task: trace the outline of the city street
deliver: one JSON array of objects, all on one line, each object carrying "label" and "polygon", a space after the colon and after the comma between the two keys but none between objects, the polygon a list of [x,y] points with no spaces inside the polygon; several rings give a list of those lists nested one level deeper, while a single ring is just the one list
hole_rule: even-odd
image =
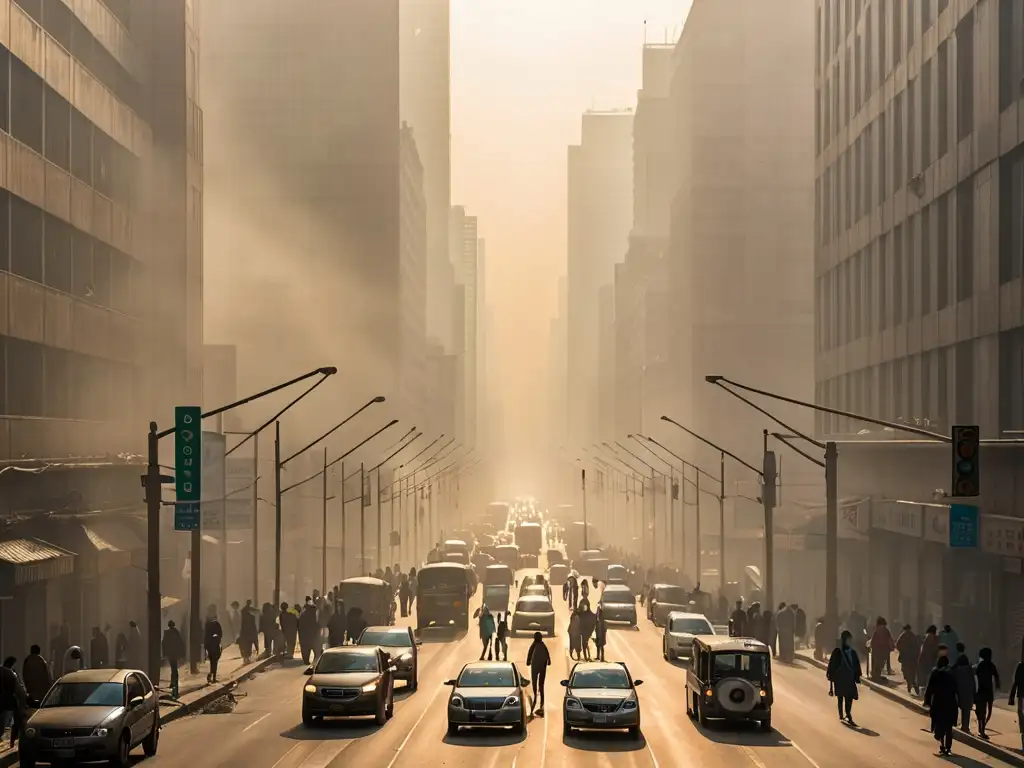
[{"label": "city street", "polygon": [[[159,756],[144,763],[153,767],[252,766],[259,768],[317,768],[357,764],[387,768],[431,764],[480,768],[492,766],[680,766],[752,766],[758,768],[851,766],[922,766],[936,763],[936,746],[922,717],[866,689],[853,712],[860,728],[854,729],[838,723],[822,672],[811,666],[775,664],[774,733],[763,733],[753,727],[712,723],[706,731],[686,716],[682,698],[686,667],[662,659],[660,631],[641,617],[640,630],[610,629],[607,659],[625,661],[634,677],[645,681],[640,688],[643,738],[634,742],[624,734],[577,734],[563,739],[560,680],[565,678],[570,664],[566,651],[567,612],[559,593],[554,600],[559,616],[559,635],[547,641],[554,660],[548,675],[546,716],[532,719],[525,738],[506,732],[461,733],[457,738],[446,736],[446,688],[443,681],[456,675],[463,664],[478,657],[479,645],[475,633],[452,639],[425,637],[421,650],[420,689],[409,695],[397,688],[395,717],[381,729],[368,722],[336,722],[310,729],[300,723],[300,696],[304,680],[301,663],[295,661],[257,676],[238,689],[238,704],[225,714],[199,714],[168,725],[162,732]],[[999,765],[1000,761],[956,743],[951,761],[958,766]],[[509,657],[523,668],[530,638],[520,637],[509,642]]]}]

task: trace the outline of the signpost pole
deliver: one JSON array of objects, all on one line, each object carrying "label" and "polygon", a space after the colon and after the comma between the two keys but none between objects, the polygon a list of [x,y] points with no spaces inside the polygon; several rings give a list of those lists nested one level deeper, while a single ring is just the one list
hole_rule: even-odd
[{"label": "signpost pole", "polygon": [[328,533],[328,467],[327,448],[325,445],[324,450],[324,459],[322,481],[322,589],[321,594],[327,595],[327,563]]},{"label": "signpost pole", "polygon": [[254,438],[254,449],[252,495],[252,595],[254,604],[259,604],[259,571],[258,564],[259,558],[258,535],[258,507],[259,501],[258,488],[259,466],[259,433],[255,433]]},{"label": "signpost pole", "polygon": [[360,558],[360,575],[366,564],[366,539],[365,534],[366,530],[365,517],[365,511],[367,506],[366,489],[366,475],[364,466],[361,462],[360,469]]},{"label": "signpost pole", "polygon": [[382,519],[382,506],[381,491],[380,468],[379,465],[376,470],[376,493],[377,515],[377,553],[378,567],[382,568],[385,564],[383,554]]},{"label": "signpost pole", "polygon": [[347,503],[346,492],[346,476],[345,463],[341,461],[341,489],[340,493],[341,499],[341,536],[342,540],[341,545],[341,559],[342,581],[347,577],[347,523],[346,507]]},{"label": "signpost pole", "polygon": [[[201,574],[201,533],[202,447],[201,408],[197,406],[177,406],[175,410],[175,479],[176,493],[175,516],[175,530],[191,532],[190,564],[189,657],[191,671],[196,674],[201,657],[202,635],[202,611],[200,594]],[[160,636],[158,619],[157,638]]]},{"label": "signpost pole", "polygon": [[159,464],[159,440],[156,421],[149,424],[148,445],[148,458],[147,473],[145,477],[145,495],[147,507],[147,574],[148,578],[147,611],[147,632],[148,646],[147,670],[152,680],[159,680],[161,654],[160,529],[160,515],[162,499],[162,481]]}]

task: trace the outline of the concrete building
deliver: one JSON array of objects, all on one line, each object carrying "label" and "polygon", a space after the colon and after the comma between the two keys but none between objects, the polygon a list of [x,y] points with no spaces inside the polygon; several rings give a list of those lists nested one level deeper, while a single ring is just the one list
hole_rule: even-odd
[{"label": "concrete building", "polygon": [[[616,286],[611,283],[598,288],[598,321],[596,330],[598,351],[597,382],[597,412],[596,437],[602,441],[612,441],[617,439],[621,433],[616,429],[616,396],[618,384],[617,375],[618,348],[616,334],[615,310]],[[616,265],[617,272],[621,265]]]},{"label": "concrete building", "polygon": [[428,230],[427,207],[424,192],[424,172],[414,131],[407,123],[402,128],[400,272],[398,303],[401,311],[399,365],[399,412],[408,415],[411,424],[420,424],[429,407],[429,401],[425,399],[428,283]]},{"label": "concrete building", "polygon": [[[978,424],[985,438],[998,438],[1024,422],[1024,311],[1024,160],[1021,81],[1024,76],[1024,5],[1014,0],[969,0],[910,3],[875,1],[850,8],[820,0],[815,3],[815,149],[816,400],[821,403],[890,420],[917,423],[947,435],[952,424]],[[1020,576],[1024,522],[1020,517],[1013,444],[986,444],[983,495],[974,501],[982,512],[979,548],[952,553],[935,525],[949,520],[943,499],[933,505],[936,489],[950,489],[948,448],[873,442],[841,449],[845,490],[872,496],[871,556],[893,586],[860,584],[868,598],[914,619],[956,622],[955,626],[974,629],[1005,658],[1016,657],[1024,624],[1024,582]],[[819,434],[852,433],[865,425],[825,415],[816,421]],[[915,502],[890,509],[879,504],[885,498]],[[1006,617],[999,627],[988,619]]]},{"label": "concrete building", "polygon": [[572,446],[589,446],[596,437],[599,424],[598,405],[598,295],[600,287],[612,283],[614,263],[621,260],[627,242],[632,219],[631,162],[632,109],[608,112],[588,111],[582,117],[580,144],[568,147],[567,174],[567,256],[568,270],[567,293],[567,372],[568,440]]},{"label": "concrete building", "polygon": [[479,292],[480,271],[478,226],[477,217],[467,215],[464,206],[454,206],[451,210],[450,241],[453,250],[452,259],[458,286],[457,297],[462,299],[463,307],[460,316],[462,333],[455,336],[459,343],[456,354],[461,354],[464,381],[462,389],[463,397],[461,405],[464,410],[460,439],[466,447],[476,446],[478,419],[478,365],[480,309]]},{"label": "concrete building", "polygon": [[[198,33],[194,5],[183,0],[67,4],[9,0],[0,4],[0,291],[0,465],[47,468],[47,473],[5,472],[0,483],[0,514],[6,521],[0,568],[0,646],[20,656],[32,641],[46,645],[50,624],[68,621],[74,641],[86,643],[88,626],[110,624],[120,629],[144,610],[145,584],[131,568],[146,569],[138,464],[149,419],[170,424],[173,405],[198,401],[201,394],[203,316],[201,283],[202,119],[198,101]],[[96,512],[118,512],[116,519]]]},{"label": "concrete building", "polygon": [[[681,374],[675,418],[696,431],[742,455],[760,456],[761,416],[704,382],[707,374],[723,374],[750,385],[812,401],[813,339],[812,239],[813,203],[809,180],[813,175],[813,101],[807,95],[812,90],[813,0],[801,0],[780,4],[752,4],[736,0],[695,0],[676,47],[670,97],[676,149],[678,188],[672,204],[670,232],[670,283],[674,299],[673,368]],[[796,426],[814,424],[806,410],[792,412],[781,406],[777,412]],[[719,459],[695,446],[696,454],[711,464]]]},{"label": "concrete building", "polygon": [[453,345],[451,308],[452,286],[448,268],[448,222],[450,197],[450,0],[400,0],[400,116],[414,131],[423,168],[427,223],[427,332],[441,339],[450,351]]}]

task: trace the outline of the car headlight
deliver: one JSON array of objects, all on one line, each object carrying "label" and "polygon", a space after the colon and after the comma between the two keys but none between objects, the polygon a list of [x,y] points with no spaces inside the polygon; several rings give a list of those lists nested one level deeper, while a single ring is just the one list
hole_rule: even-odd
[{"label": "car headlight", "polygon": [[453,696],[450,700],[450,707],[462,709],[464,705],[463,699],[459,696]]},{"label": "car headlight", "polygon": [[375,681],[362,686],[361,690],[365,693],[369,693],[375,691],[379,684]]},{"label": "car headlight", "polygon": [[519,698],[514,695],[506,698],[503,707],[514,707],[519,705]]},{"label": "car headlight", "polygon": [[303,688],[306,693],[314,694],[318,691],[317,686],[311,684],[308,684]]},{"label": "car headlight", "polygon": [[105,737],[109,734],[109,730],[105,727],[98,727],[94,729],[91,735],[94,737],[98,737],[101,738]]},{"label": "car headlight", "polygon": [[567,698],[565,704],[567,709],[582,709],[582,705],[580,701],[574,698]]},{"label": "car headlight", "polygon": [[35,737],[37,733],[36,729],[34,727],[30,727],[25,730],[24,735],[30,738]]},{"label": "car headlight", "polygon": [[628,700],[623,703],[622,708],[624,710],[632,710],[636,708],[637,704],[636,700]]}]

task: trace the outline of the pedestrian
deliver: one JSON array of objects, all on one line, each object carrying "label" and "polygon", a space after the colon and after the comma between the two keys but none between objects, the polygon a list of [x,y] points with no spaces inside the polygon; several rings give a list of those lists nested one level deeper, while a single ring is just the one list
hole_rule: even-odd
[{"label": "pedestrian", "polygon": [[794,614],[794,631],[796,642],[798,648],[805,648],[807,645],[808,625],[806,612],[798,604],[794,603],[792,607]]},{"label": "pedestrian", "polygon": [[932,732],[939,745],[939,755],[950,755],[953,736],[953,732],[960,709],[957,683],[949,670],[949,658],[941,655],[937,660],[935,668],[930,671],[924,695],[924,705],[929,708]]},{"label": "pedestrian", "polygon": [[588,600],[581,600],[579,611],[580,617],[581,648],[583,655],[585,661],[592,661],[590,650],[590,641],[596,630],[597,622],[596,614],[592,611]]},{"label": "pedestrian", "polygon": [[1016,666],[1008,697],[1008,704],[1012,707],[1016,704],[1016,709],[1018,720],[1018,724],[1021,740],[1021,749],[1024,750],[1024,694],[1024,660],[1024,644],[1022,644],[1021,655],[1021,659]]},{"label": "pedestrian", "polygon": [[851,644],[852,634],[848,629],[841,633],[839,644],[833,651],[829,660],[826,676],[830,683],[829,694],[836,697],[840,721],[846,721],[852,726],[856,726],[852,716],[852,703],[859,698],[858,688],[861,678],[861,666],[857,652]]},{"label": "pedestrian", "polygon": [[960,726],[962,731],[969,734],[971,712],[974,706],[977,692],[975,674],[968,657],[964,643],[958,643],[956,647],[957,654],[951,668],[953,677],[957,685],[957,690],[960,713]]},{"label": "pedestrian", "polygon": [[992,650],[986,647],[979,650],[979,660],[975,670],[977,687],[976,689],[975,706],[980,738],[987,740],[986,727],[988,722],[991,718],[996,690],[1001,687],[999,674],[998,670],[992,661]]},{"label": "pedestrian", "polygon": [[242,659],[244,664],[250,664],[254,649],[258,655],[258,629],[255,610],[251,604],[251,600],[247,600],[245,606],[240,612],[239,617],[240,623],[237,637],[237,641]]},{"label": "pedestrian", "polygon": [[504,615],[500,613],[497,614],[496,634],[495,645],[495,660],[503,659],[504,661],[508,661],[508,634],[509,630],[508,623],[508,611]]},{"label": "pedestrian", "polygon": [[827,630],[824,617],[817,617],[814,629],[814,658],[818,661],[825,662],[825,652],[828,645],[828,641],[826,636]]},{"label": "pedestrian", "polygon": [[[11,723],[10,748],[14,749],[20,736],[25,717],[25,712],[27,705],[27,693],[24,685],[14,669],[17,659],[10,655],[4,660],[3,665],[0,669],[0,726],[5,726],[9,719]],[[0,730],[0,738],[2,738],[2,730]]]},{"label": "pedestrian", "polygon": [[52,626],[52,638],[50,644],[50,661],[52,672],[55,678],[60,676],[60,666],[67,650],[71,646],[70,637],[70,627],[67,621],[63,621],[61,624]]},{"label": "pedestrian", "polygon": [[41,647],[34,643],[30,648],[30,652],[23,662],[23,682],[26,689],[27,701],[30,706],[38,706],[48,691],[52,683],[52,678],[49,667],[41,654]]},{"label": "pedestrian", "polygon": [[577,608],[571,611],[569,626],[567,631],[569,639],[570,657],[579,661],[582,653],[582,634],[580,610]]},{"label": "pedestrian", "polygon": [[870,647],[870,676],[872,680],[878,681],[882,680],[884,672],[889,660],[889,656],[895,648],[895,643],[887,624],[887,620],[879,615],[876,620],[876,624],[869,641]]},{"label": "pedestrian", "polygon": [[595,642],[597,653],[597,661],[605,662],[605,648],[607,640],[607,626],[604,614],[603,608],[599,608],[597,615],[597,621],[595,631]]},{"label": "pedestrian", "polygon": [[533,692],[533,697],[531,703],[531,715],[535,713],[543,717],[545,698],[544,693],[547,667],[551,665],[551,658],[548,650],[543,641],[542,635],[539,631],[534,633],[534,639],[528,651],[526,664],[530,666],[531,672],[531,681]]},{"label": "pedestrian", "polygon": [[766,610],[760,615],[759,628],[756,637],[769,648],[773,656],[777,656],[777,646],[776,641],[777,629],[774,615],[771,610]]},{"label": "pedestrian", "polygon": [[735,602],[735,609],[732,613],[729,622],[730,636],[735,637],[743,637],[747,636],[747,613],[743,607],[743,599],[741,598]]},{"label": "pedestrian", "polygon": [[169,620],[162,639],[162,655],[167,660],[170,670],[171,696],[173,700],[179,699],[179,662],[185,658],[186,652],[185,644],[181,634],[173,620]]},{"label": "pedestrian", "polygon": [[411,592],[409,578],[407,574],[402,574],[398,590],[401,616],[404,618],[408,616],[411,599]]},{"label": "pedestrian", "polygon": [[792,662],[795,656],[796,634],[796,621],[793,609],[781,602],[776,619],[779,657],[784,661]]},{"label": "pedestrian", "polygon": [[97,625],[92,628],[92,636],[90,642],[90,660],[92,668],[97,669],[109,667],[109,645],[105,635]]},{"label": "pedestrian", "polygon": [[590,586],[588,579],[584,578],[580,584],[579,591],[579,596],[580,600],[589,602]]},{"label": "pedestrian", "polygon": [[496,630],[494,618],[489,608],[485,602],[475,615],[479,618],[479,632],[482,645],[480,660],[484,660],[486,654],[487,660],[493,660],[492,649],[492,639]]},{"label": "pedestrian", "polygon": [[935,667],[939,656],[939,649],[940,645],[936,625],[929,625],[926,629],[922,642],[917,664],[918,684],[919,689],[925,688],[931,672]]},{"label": "pedestrian", "polygon": [[210,669],[207,676],[208,683],[216,683],[219,660],[222,652],[223,628],[217,617],[216,606],[210,604],[204,630],[204,648],[210,663]]},{"label": "pedestrian", "polygon": [[281,602],[280,609],[279,619],[283,640],[283,655],[287,658],[293,658],[295,647],[298,628],[298,617],[290,608],[287,602]]},{"label": "pedestrian", "polygon": [[920,682],[918,674],[918,664],[921,648],[921,641],[913,631],[910,624],[906,624],[896,641],[895,648],[907,688],[908,693],[920,695]]},{"label": "pedestrian", "polygon": [[580,587],[577,576],[574,572],[570,574],[567,582],[569,586],[568,589],[568,595],[569,611],[575,611],[578,606],[579,594]]},{"label": "pedestrian", "polygon": [[951,650],[955,649],[958,643],[960,642],[957,634],[949,624],[945,624],[941,632],[938,633],[938,640],[940,644],[944,645]]},{"label": "pedestrian", "polygon": [[223,625],[225,632],[225,646],[237,643],[241,646],[240,639],[242,618],[239,601],[232,601],[224,618]]},{"label": "pedestrian", "polygon": [[[277,625],[277,617],[272,603],[266,602],[262,604],[258,619],[258,633],[263,635],[264,648],[265,656],[269,657],[273,652],[275,641],[278,635],[279,629]],[[277,653],[281,652],[281,644],[278,640],[277,645]]]},{"label": "pedestrian", "polygon": [[312,598],[307,596],[298,620],[298,631],[301,657],[304,663],[308,665],[313,663],[316,659],[314,648],[319,627],[316,608],[312,602]]},{"label": "pedestrian", "polygon": [[129,641],[126,634],[120,631],[115,640],[115,668],[122,669],[129,667],[128,650]]},{"label": "pedestrian", "polygon": [[344,601],[339,600],[338,604],[333,612],[328,625],[328,643],[329,647],[335,647],[344,645],[347,631],[347,618]]},{"label": "pedestrian", "polygon": [[128,663],[131,669],[141,670],[145,665],[144,655],[145,653],[144,645],[140,630],[135,621],[129,621],[129,627],[127,637],[127,647]]},{"label": "pedestrian", "polygon": [[346,618],[346,630],[349,642],[354,644],[357,643],[364,630],[367,628],[368,624],[364,616],[362,608],[355,606],[348,610]]}]

